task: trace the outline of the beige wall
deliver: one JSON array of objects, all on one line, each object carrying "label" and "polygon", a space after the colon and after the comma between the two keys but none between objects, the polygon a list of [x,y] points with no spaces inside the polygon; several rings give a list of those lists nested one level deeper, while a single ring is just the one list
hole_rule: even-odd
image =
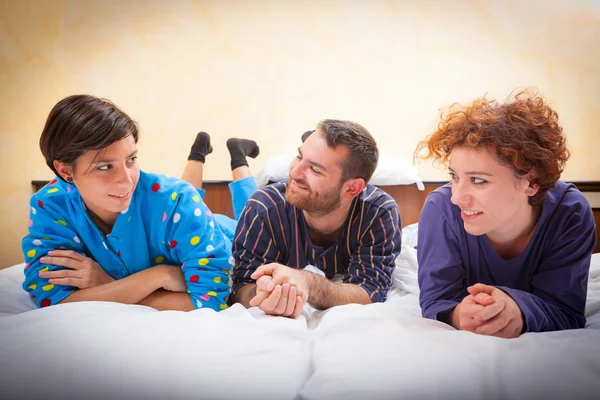
[{"label": "beige wall", "polygon": [[[179,175],[195,132],[206,129],[213,137],[215,152],[208,160],[205,179],[229,179],[228,156],[223,142],[230,136],[254,137],[261,145],[261,157],[250,165],[257,171],[270,154],[294,152],[301,134],[323,118],[353,119],[365,125],[378,140],[382,153],[410,158],[417,142],[435,126],[439,108],[455,101],[468,101],[485,93],[502,99],[516,86],[537,86],[559,111],[573,154],[563,178],[574,180],[600,180],[600,7],[595,0],[559,0],[551,4],[544,0],[400,1],[285,1],[219,1],[26,1],[0,0],[0,161],[2,169],[1,198],[0,268],[21,262],[20,239],[26,232],[31,180],[52,178],[38,150],[38,138],[49,109],[61,98],[72,93],[89,93],[112,99],[141,124],[140,162],[146,170]],[[417,166],[424,180],[446,180],[446,174],[427,163]]]}]

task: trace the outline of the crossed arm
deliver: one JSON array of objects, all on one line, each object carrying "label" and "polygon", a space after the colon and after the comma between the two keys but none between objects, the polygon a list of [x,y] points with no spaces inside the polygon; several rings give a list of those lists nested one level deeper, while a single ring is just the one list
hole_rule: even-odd
[{"label": "crossed arm", "polygon": [[53,271],[39,271],[40,278],[48,279],[49,284],[71,286],[80,290],[75,290],[59,303],[65,303],[83,301],[109,301],[127,304],[140,304],[152,307],[159,310],[175,310],[188,311],[194,309],[190,297],[185,293],[187,289],[181,268],[167,265],[158,265],[139,272],[119,280],[115,280],[111,277],[92,259],[71,250],[53,250],[39,260],[43,263],[66,267],[66,269]]}]

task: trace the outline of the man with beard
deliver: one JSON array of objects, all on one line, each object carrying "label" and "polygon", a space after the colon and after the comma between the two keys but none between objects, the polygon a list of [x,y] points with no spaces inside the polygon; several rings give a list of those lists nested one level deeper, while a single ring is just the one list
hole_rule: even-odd
[{"label": "man with beard", "polygon": [[[295,317],[301,314],[304,304],[308,303],[316,309],[326,309],[334,306],[352,303],[365,304],[384,301],[392,282],[392,274],[401,246],[401,224],[397,204],[389,195],[368,183],[377,165],[378,153],[376,142],[365,128],[353,121],[325,120],[319,123],[314,133],[306,132],[296,158],[291,164],[288,182],[269,185],[255,192],[247,203],[238,223],[234,239],[233,252],[235,263],[232,274],[233,285],[232,300],[248,307],[257,306],[267,314]],[[310,264],[323,272],[327,278],[303,269]],[[343,274],[343,284],[329,281],[335,274]]]}]

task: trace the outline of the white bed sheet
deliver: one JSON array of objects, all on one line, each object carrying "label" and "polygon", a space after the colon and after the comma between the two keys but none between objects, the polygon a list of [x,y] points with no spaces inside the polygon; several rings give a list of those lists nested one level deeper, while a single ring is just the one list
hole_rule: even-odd
[{"label": "white bed sheet", "polygon": [[[402,291],[397,282],[386,303],[365,306],[348,305],[321,312],[308,311],[296,320],[266,316],[256,309],[247,310],[238,304],[218,314],[210,310],[158,312],[143,306],[96,302],[65,304],[37,310],[20,286],[22,279],[22,264],[0,271],[0,398],[104,398],[155,399],[174,398],[215,399],[360,399],[364,398],[453,399],[589,398],[600,393],[600,253],[593,256],[589,282],[586,329],[546,333],[528,333],[517,339],[505,340],[457,331],[442,323],[421,318],[417,293],[409,283]],[[400,261],[397,277],[413,275],[408,257]]]}]

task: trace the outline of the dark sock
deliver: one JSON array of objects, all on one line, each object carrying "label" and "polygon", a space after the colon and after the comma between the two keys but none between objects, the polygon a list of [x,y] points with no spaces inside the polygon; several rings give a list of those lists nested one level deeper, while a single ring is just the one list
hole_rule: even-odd
[{"label": "dark sock", "polygon": [[306,140],[315,130],[311,130],[304,132],[304,133],[301,138],[303,143],[304,142],[306,141]]},{"label": "dark sock", "polygon": [[187,160],[194,160],[198,161],[205,162],[205,156],[211,153],[213,149],[210,143],[210,137],[208,133],[202,131],[198,133],[195,140],[193,144],[189,155]]},{"label": "dark sock", "polygon": [[232,138],[227,140],[226,144],[231,156],[231,167],[232,171],[237,168],[243,166],[248,166],[247,162],[246,157],[254,158],[258,156],[260,151],[258,146],[256,142],[252,140],[244,139]]}]

